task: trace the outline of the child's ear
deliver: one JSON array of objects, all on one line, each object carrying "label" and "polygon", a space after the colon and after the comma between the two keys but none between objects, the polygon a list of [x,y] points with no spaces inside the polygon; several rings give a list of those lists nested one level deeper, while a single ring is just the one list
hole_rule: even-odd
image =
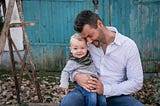
[{"label": "child's ear", "polygon": [[68,48],[70,48],[70,52],[72,52],[71,46]]}]

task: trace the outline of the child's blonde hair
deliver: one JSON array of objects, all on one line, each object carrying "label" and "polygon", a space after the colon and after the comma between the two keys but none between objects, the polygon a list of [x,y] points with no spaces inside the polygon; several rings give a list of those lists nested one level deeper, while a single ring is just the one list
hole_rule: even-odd
[{"label": "child's blonde hair", "polygon": [[86,42],[87,45],[87,43],[85,39],[77,33],[76,33],[72,35],[70,39],[70,46],[73,39],[77,39],[78,41],[82,41]]}]

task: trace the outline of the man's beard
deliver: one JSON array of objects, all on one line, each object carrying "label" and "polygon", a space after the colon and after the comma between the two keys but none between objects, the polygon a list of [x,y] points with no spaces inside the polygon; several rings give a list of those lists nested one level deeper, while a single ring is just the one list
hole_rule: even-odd
[{"label": "man's beard", "polygon": [[101,29],[97,29],[99,30],[99,34],[101,36],[96,40],[95,40],[91,43],[97,47],[99,47],[104,43],[101,41],[105,39],[105,36],[102,30]]}]

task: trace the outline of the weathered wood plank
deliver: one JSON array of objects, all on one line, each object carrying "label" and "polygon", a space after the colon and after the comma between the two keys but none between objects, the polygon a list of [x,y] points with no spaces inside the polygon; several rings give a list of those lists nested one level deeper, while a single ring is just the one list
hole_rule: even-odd
[{"label": "weathered wood plank", "polygon": [[[22,23],[14,23],[10,24],[10,27],[21,27],[22,26]],[[24,26],[34,26],[36,24],[33,22],[25,22],[24,24],[23,22]]]},{"label": "weathered wood plank", "polygon": [[29,103],[29,106],[59,106],[59,104],[56,104],[52,103],[54,104],[50,103]]}]

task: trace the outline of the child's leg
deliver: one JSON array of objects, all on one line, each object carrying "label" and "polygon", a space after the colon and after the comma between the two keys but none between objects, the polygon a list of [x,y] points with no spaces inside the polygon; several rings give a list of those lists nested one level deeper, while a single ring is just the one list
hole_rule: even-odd
[{"label": "child's leg", "polygon": [[97,106],[97,94],[92,92],[89,92],[87,91],[76,83],[74,83],[76,88],[81,91],[82,94],[85,98],[85,106]]},{"label": "child's leg", "polygon": [[85,106],[97,106],[97,94],[92,92],[86,92],[85,101],[86,105],[85,103]]},{"label": "child's leg", "polygon": [[97,93],[97,103],[98,105],[96,106],[107,106],[106,97],[102,95],[98,95]]}]

